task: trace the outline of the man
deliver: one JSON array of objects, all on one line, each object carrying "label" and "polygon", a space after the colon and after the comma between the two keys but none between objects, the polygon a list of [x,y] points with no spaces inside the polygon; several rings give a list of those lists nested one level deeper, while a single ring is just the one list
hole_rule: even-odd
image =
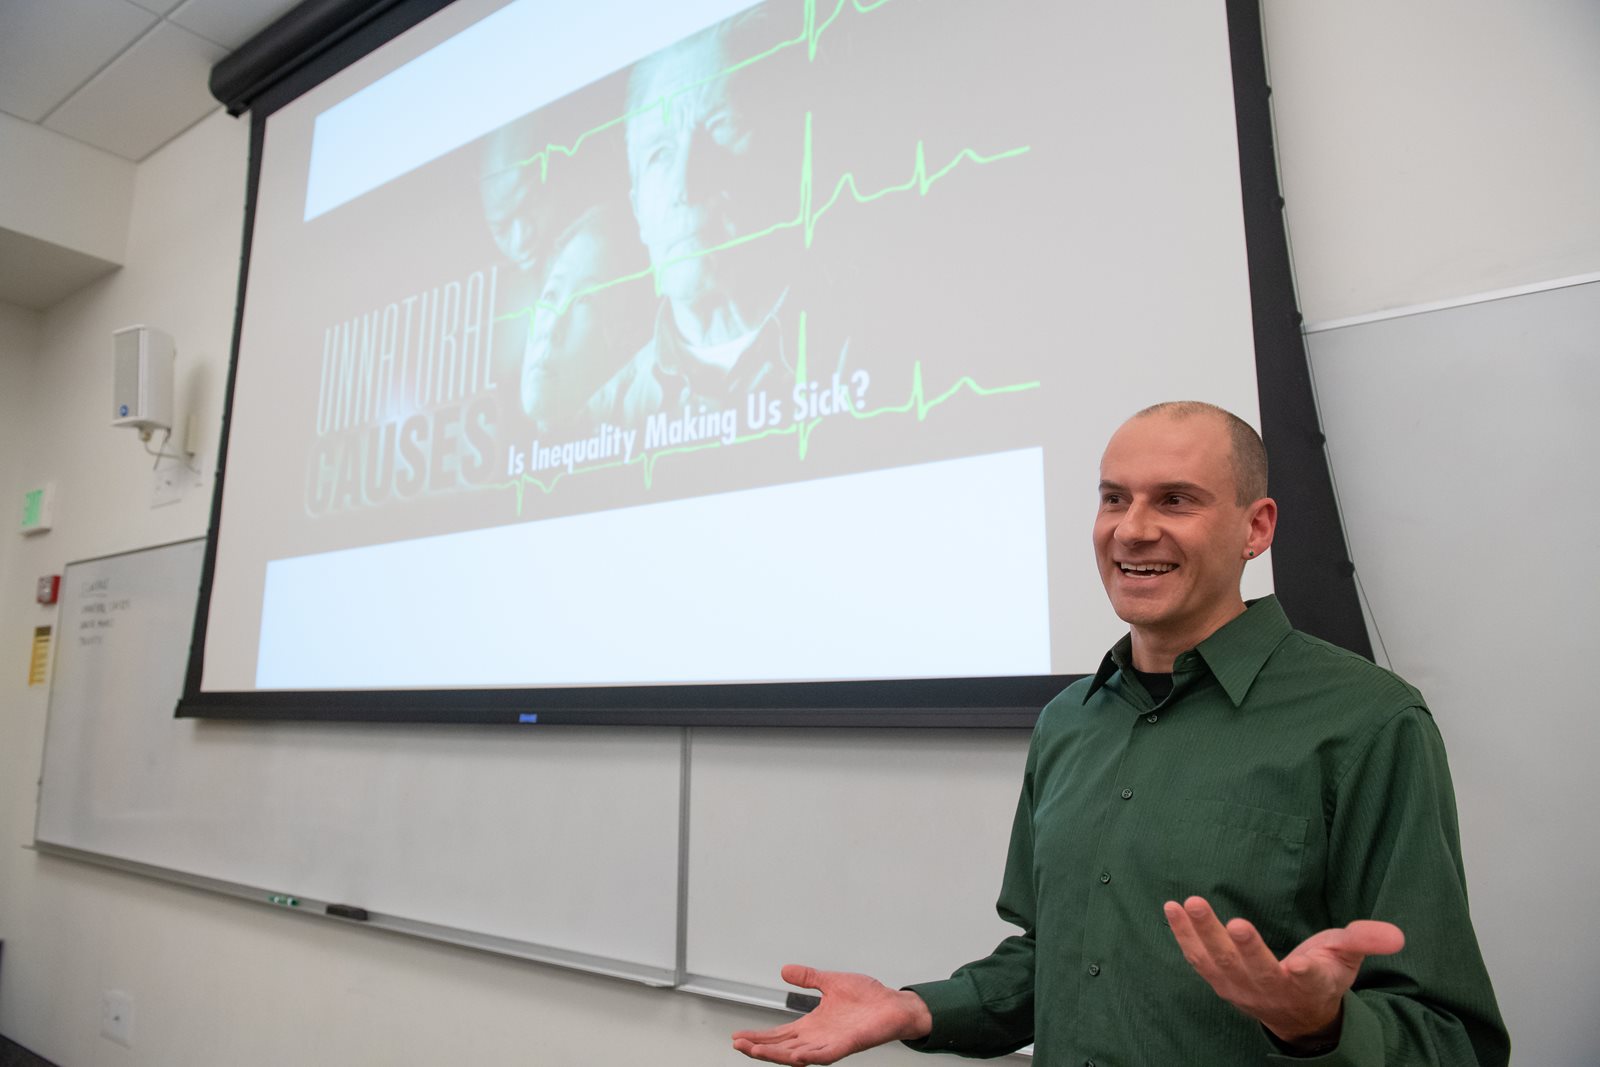
[{"label": "man", "polygon": [[1187,401],[1145,409],[1118,429],[1103,454],[1094,546],[1106,594],[1130,630],[1092,677],[1073,684],[1043,711],[1030,751],[998,910],[1024,931],[946,980],[895,992],[864,976],[784,968],[785,979],[823,992],[819,1008],[791,1025],[734,1035],[734,1046],[757,1060],[818,1065],[889,1040],[979,1056],[1001,1055],[1033,1042],[1040,1067],[1073,1064],[1227,1067],[1308,1060],[1339,1065],[1505,1065],[1509,1046],[1468,917],[1451,787],[1440,738],[1417,691],[1364,660],[1291,629],[1273,597],[1246,604],[1238,593],[1243,567],[1271,545],[1278,508],[1266,495],[1266,456],[1253,429],[1219,408]]},{"label": "man", "polygon": [[518,270],[534,276],[541,268],[559,212],[558,202],[542,179],[542,169],[537,157],[547,149],[537,115],[526,115],[494,131],[484,142],[479,171],[482,210],[495,245]]},{"label": "man", "polygon": [[[493,350],[496,381],[517,381],[530,335],[530,315],[504,315],[505,310],[531,307],[539,297],[553,228],[560,225],[561,210],[557,199],[541,179],[541,169],[536,156],[546,147],[538,115],[526,115],[494,131],[485,139],[479,162],[479,194],[485,223],[494,246],[514,269],[497,272]],[[510,431],[511,420],[502,418],[502,424]],[[521,428],[509,432],[521,439]]]},{"label": "man", "polygon": [[744,404],[744,396],[761,387],[775,397],[787,396],[794,383],[781,313],[799,235],[794,231],[760,232],[793,216],[804,140],[804,116],[788,107],[781,121],[771,113],[752,114],[753,103],[769,109],[788,95],[771,87],[795,62],[782,51],[733,69],[772,47],[781,36],[761,7],[693,36],[641,62],[630,75],[626,139],[632,207],[662,301],[651,340],[595,396],[589,408],[593,419],[631,427],[657,411],[713,411]]},{"label": "man", "polygon": [[614,373],[648,331],[650,313],[638,286],[616,282],[636,272],[643,254],[624,214],[602,203],[581,214],[554,243],[526,343],[520,377],[520,403],[539,433],[570,428],[582,419],[586,399]]}]

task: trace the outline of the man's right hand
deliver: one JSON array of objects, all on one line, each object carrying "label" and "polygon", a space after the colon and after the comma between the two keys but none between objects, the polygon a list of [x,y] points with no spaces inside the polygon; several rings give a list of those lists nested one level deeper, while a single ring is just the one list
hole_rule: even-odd
[{"label": "man's right hand", "polygon": [[751,1058],[798,1067],[832,1064],[847,1055],[896,1040],[913,1040],[928,1035],[933,1021],[925,1003],[913,992],[890,989],[867,975],[842,972],[818,971],[806,966],[788,965],[780,972],[787,983],[821,992],[820,1005],[797,1020],[763,1032],[743,1031],[733,1034],[733,1047]]}]

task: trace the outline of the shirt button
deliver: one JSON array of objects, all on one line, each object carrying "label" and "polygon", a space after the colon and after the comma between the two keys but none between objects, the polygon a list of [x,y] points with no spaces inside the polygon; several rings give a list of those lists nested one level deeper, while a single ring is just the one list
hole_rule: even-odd
[{"label": "shirt button", "polygon": [[1146,722],[1153,724],[1157,722],[1159,718],[1158,714],[1152,712],[1146,716]]},{"label": "shirt button", "polygon": [[1108,884],[1111,880],[1111,875],[1107,872],[1104,871],[1099,875],[1101,884]]},{"label": "shirt button", "polygon": [[1091,964],[1088,969],[1088,972],[1091,977],[1098,976],[1102,970],[1098,964]]},{"label": "shirt button", "polygon": [[1131,799],[1133,792],[1131,788],[1124,788],[1121,792],[1121,796],[1123,800]]}]

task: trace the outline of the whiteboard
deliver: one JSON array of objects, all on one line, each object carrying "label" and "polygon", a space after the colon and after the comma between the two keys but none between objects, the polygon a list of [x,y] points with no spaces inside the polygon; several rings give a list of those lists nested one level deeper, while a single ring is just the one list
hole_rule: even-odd
[{"label": "whiteboard", "polygon": [[313,913],[335,903],[364,908],[372,925],[659,984],[672,984],[678,961],[680,802],[685,744],[682,730],[339,725],[178,720],[174,716],[188,655],[205,541],[196,540],[69,564],[63,572],[57,658],[50,699],[35,837],[39,846]]},{"label": "whiteboard", "polygon": [[773,1003],[762,991],[782,986],[777,972],[785,962],[869,973],[892,986],[943,977],[1018,931],[998,918],[995,908],[1028,746],[1027,730],[829,731],[700,730],[695,733],[690,794],[685,984],[690,989],[756,1003]]},{"label": "whiteboard", "polygon": [[1029,736],[1018,730],[711,730],[214,721],[173,717],[187,658],[204,541],[196,540],[71,564],[63,572],[59,647],[46,732],[35,843],[44,850],[320,916],[330,903],[362,907],[372,926],[752,1004],[785,1005],[778,969],[786,961],[870,972],[894,984],[941,977],[1013,932],[993,912]]},{"label": "whiteboard", "polygon": [[1475,927],[1520,1064],[1600,1064],[1600,1019],[1593,1009],[1600,967],[1590,916],[1600,863],[1592,821],[1595,754],[1600,750],[1591,668],[1600,620],[1593,489],[1600,480],[1600,436],[1594,412],[1600,381],[1600,280],[1325,328],[1307,339],[1351,553],[1367,593],[1379,654],[1425,694],[1448,750]]}]

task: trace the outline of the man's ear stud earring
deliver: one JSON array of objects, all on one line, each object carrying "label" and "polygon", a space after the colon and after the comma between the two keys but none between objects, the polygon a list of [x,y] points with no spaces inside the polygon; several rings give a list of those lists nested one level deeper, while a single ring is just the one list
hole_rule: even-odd
[{"label": "man's ear stud earring", "polygon": [[1247,558],[1253,558],[1256,554],[1254,550],[1251,550],[1246,552]]}]

